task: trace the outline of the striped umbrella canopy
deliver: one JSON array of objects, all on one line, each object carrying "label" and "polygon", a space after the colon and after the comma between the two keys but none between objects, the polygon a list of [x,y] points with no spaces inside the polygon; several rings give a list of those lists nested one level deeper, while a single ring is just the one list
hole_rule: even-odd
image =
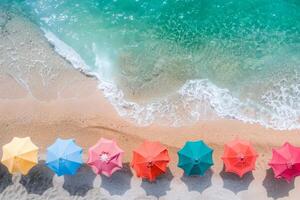
[{"label": "striped umbrella canopy", "polygon": [[138,148],[133,151],[133,158],[132,163],[131,163],[133,168],[136,172],[137,176],[143,178],[147,179],[152,182],[153,181],[155,181],[158,176],[166,172],[168,163],[169,163],[170,159],[168,152],[168,151],[160,142],[144,141],[144,143],[138,147]]},{"label": "striped umbrella canopy", "polygon": [[300,176],[300,148],[294,146],[287,142],[283,145],[283,146],[277,149],[273,149],[272,152],[273,153],[272,158],[269,164],[273,170],[274,174],[275,174],[275,178],[282,178],[286,180],[287,182],[291,182],[296,176]]},{"label": "striped umbrella canopy", "polygon": [[183,148],[178,151],[178,155],[179,159],[178,166],[179,167],[183,169],[185,174],[189,175],[204,175],[204,174],[213,164],[212,156],[213,152],[213,149],[212,149],[201,140],[197,141],[190,141],[186,142]]},{"label": "striped umbrella canopy", "polygon": [[118,146],[115,141],[102,138],[97,142],[97,143],[89,149],[89,157],[87,163],[93,170],[96,174],[102,174],[109,177],[116,171],[121,169],[122,167],[122,160],[124,151],[119,147]]},{"label": "striped umbrella canopy", "polygon": [[21,138],[15,137],[14,137],[11,142],[3,146],[3,153],[1,162],[7,167],[9,172],[12,173],[20,173],[24,175],[27,175],[31,168],[35,166],[38,162],[38,147],[34,144],[32,142],[30,138],[30,137]]},{"label": "striped umbrella canopy", "polygon": [[248,172],[249,172],[255,169],[255,165],[258,155],[252,145],[247,141],[239,140],[237,139],[226,144],[224,148],[224,153],[222,157],[225,167],[225,171],[234,173],[241,177]]},{"label": "striped umbrella canopy", "polygon": [[74,139],[66,139],[66,140],[58,138],[55,142],[55,143],[48,147],[47,149],[47,153],[46,166],[50,168],[53,171],[59,176],[64,175],[74,175],[81,166],[83,162],[82,157],[82,148],[80,147],[76,144]]}]

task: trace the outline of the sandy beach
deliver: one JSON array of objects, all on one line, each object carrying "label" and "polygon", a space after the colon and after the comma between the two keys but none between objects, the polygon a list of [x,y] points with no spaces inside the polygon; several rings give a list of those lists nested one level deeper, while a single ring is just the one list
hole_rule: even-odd
[{"label": "sandy beach", "polygon": [[[206,121],[201,121],[193,125],[178,128],[161,126],[157,124],[145,127],[140,127],[120,117],[113,107],[98,88],[98,82],[95,78],[87,76],[73,68],[70,63],[56,53],[36,25],[19,16],[3,13],[1,17],[0,42],[0,145],[7,143],[15,136],[20,137],[30,136],[32,140],[40,149],[40,164],[33,169],[28,176],[9,175],[4,166],[0,165],[0,199],[132,199],[240,199],[298,199],[300,194],[300,178],[290,184],[280,180],[275,180],[267,164],[271,158],[271,149],[280,146],[286,141],[292,144],[300,146],[299,130],[287,131],[279,131],[268,129],[256,124],[248,124],[237,120],[221,119]],[[116,140],[120,146],[125,152],[124,169],[117,173],[110,179],[101,176],[97,176],[86,166],[80,169],[79,173],[74,176],[57,177],[43,165],[46,148],[55,141],[56,137],[67,138],[74,138],[84,149],[84,159],[87,160],[87,149],[102,137]],[[149,183],[136,178],[129,164],[132,157],[132,151],[145,139],[160,141],[167,147],[171,156],[171,160],[168,173],[159,178],[156,183]],[[214,149],[214,167],[203,177],[186,177],[177,166],[177,152],[187,140],[199,140],[203,140]],[[259,154],[255,171],[240,179],[236,175],[224,173],[221,157],[225,143],[236,138],[245,139],[251,141]]]}]

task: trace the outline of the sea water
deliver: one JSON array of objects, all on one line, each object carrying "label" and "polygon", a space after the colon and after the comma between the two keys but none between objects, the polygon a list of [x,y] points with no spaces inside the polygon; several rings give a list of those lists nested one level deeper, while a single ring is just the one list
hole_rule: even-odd
[{"label": "sea water", "polygon": [[41,27],[49,41],[53,44],[57,52],[70,61],[74,66],[88,74],[94,75],[100,80],[99,87],[114,106],[120,115],[126,117],[140,125],[147,125],[158,122],[165,125],[179,126],[216,117],[233,118],[278,129],[289,129],[300,128],[300,15],[300,0],[128,0],[34,0],[14,1],[0,0],[5,4],[20,8],[24,14]]}]

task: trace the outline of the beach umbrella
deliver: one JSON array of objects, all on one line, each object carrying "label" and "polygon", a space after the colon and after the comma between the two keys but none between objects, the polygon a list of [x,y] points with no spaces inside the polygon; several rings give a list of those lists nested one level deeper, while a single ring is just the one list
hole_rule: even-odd
[{"label": "beach umbrella", "polygon": [[48,147],[47,149],[47,153],[46,166],[50,168],[53,171],[59,176],[64,175],[74,175],[81,166],[83,162],[82,159],[82,148],[77,145],[73,139],[66,139],[66,140],[58,138],[55,142],[55,143]]},{"label": "beach umbrella", "polygon": [[213,152],[213,149],[212,149],[208,146],[201,140],[197,141],[190,141],[186,142],[183,148],[178,151],[179,162],[178,163],[178,167],[182,168],[187,175],[204,175],[205,171],[207,171],[213,164],[212,156]]},{"label": "beach umbrella", "polygon": [[3,146],[3,154],[1,162],[7,167],[10,173],[17,173],[19,172],[24,175],[27,175],[31,168],[35,166],[38,162],[38,147],[34,144],[32,142],[30,138],[30,137],[21,138],[15,137],[14,137],[11,142]]},{"label": "beach umbrella", "polygon": [[170,159],[168,152],[168,150],[159,142],[144,141],[138,148],[133,151],[133,159],[131,164],[137,175],[139,177],[147,179],[152,182],[153,181],[155,181],[158,176],[166,172],[168,163],[169,163]]},{"label": "beach umbrella", "polygon": [[287,142],[281,147],[282,148],[272,150],[272,158],[269,164],[273,170],[274,174],[275,174],[275,178],[283,178],[287,181],[289,182],[295,177],[300,175],[300,148],[292,145]]},{"label": "beach umbrella", "polygon": [[96,174],[104,174],[104,175],[109,177],[116,171],[122,168],[123,149],[119,148],[115,141],[102,138],[101,138],[96,144],[89,149],[89,155],[87,163],[93,170]]},{"label": "beach umbrella", "polygon": [[251,142],[240,140],[234,140],[234,141],[227,143],[224,148],[224,153],[222,157],[225,167],[225,171],[234,173],[240,176],[241,177],[248,172],[254,170],[255,168],[255,163],[258,156],[258,155],[253,147],[250,143]]}]

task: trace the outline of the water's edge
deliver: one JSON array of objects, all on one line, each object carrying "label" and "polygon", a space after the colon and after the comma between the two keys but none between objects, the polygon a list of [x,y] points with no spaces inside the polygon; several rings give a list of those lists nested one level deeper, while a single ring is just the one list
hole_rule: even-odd
[{"label": "water's edge", "polygon": [[[103,80],[98,74],[88,70],[88,66],[76,51],[66,44],[50,31],[42,28],[44,35],[50,43],[54,46],[54,50],[60,55],[71,63],[75,69],[79,70],[88,76],[96,77],[99,82],[98,86],[105,96],[112,104],[120,116],[126,118],[140,126],[146,126],[158,122],[161,124],[178,127],[202,120],[214,119],[218,116],[224,118],[235,119],[250,123],[257,123],[268,128],[280,130],[285,130],[300,129],[299,123],[295,120],[284,119],[250,100],[242,102],[231,95],[229,90],[225,89],[219,88],[206,79],[200,80],[188,80],[176,93],[171,95],[164,99],[142,105],[134,102],[127,101],[124,97],[124,93],[114,84]],[[182,110],[189,111],[182,115]]]}]

